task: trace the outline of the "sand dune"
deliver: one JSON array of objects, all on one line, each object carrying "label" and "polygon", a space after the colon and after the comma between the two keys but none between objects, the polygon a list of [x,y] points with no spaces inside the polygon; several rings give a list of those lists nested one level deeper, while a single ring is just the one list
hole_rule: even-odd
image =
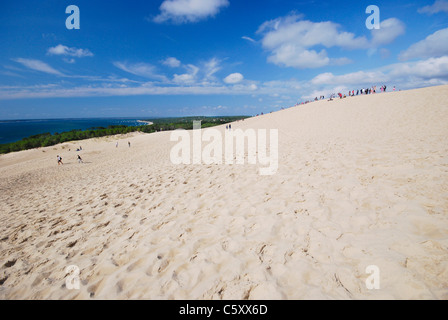
[{"label": "sand dune", "polygon": [[[9,154],[0,156],[0,299],[448,299],[448,86],[316,102],[233,123],[233,129],[279,129],[279,164],[277,174],[261,177],[257,165],[172,165],[169,151],[176,143],[170,141],[170,132],[95,139]],[[366,266],[376,265],[380,271],[380,289],[367,289]],[[66,285],[66,268],[71,265],[79,267],[80,289],[70,290]],[[75,149],[81,144],[84,164],[77,164]],[[64,166],[57,166],[56,154],[63,156]]]}]

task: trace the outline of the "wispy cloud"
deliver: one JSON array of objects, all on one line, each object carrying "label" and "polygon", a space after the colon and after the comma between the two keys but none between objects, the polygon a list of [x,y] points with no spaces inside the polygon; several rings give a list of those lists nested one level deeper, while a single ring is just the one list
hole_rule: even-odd
[{"label": "wispy cloud", "polygon": [[0,71],[0,74],[11,77],[15,77],[26,78],[24,77],[23,76],[13,72],[9,71]]},{"label": "wispy cloud", "polygon": [[229,88],[224,86],[216,87],[192,86],[178,86],[174,87],[170,86],[154,86],[150,84],[148,85],[142,85],[134,87],[123,85],[115,86],[111,85],[93,86],[89,85],[85,86],[66,88],[61,87],[48,89],[40,88],[33,90],[27,88],[2,90],[0,87],[0,100],[10,99],[37,98],[75,97],[94,97],[117,96],[155,95],[197,95],[230,94]]},{"label": "wispy cloud", "polygon": [[242,36],[241,38],[250,42],[254,43],[257,41],[247,36]]},{"label": "wispy cloud", "polygon": [[63,61],[70,64],[74,64],[76,62],[75,59],[71,58],[70,59],[68,58],[63,58]]},{"label": "wispy cloud", "polygon": [[167,78],[163,75],[158,74],[157,72],[157,68],[154,66],[150,64],[146,63],[139,63],[117,62],[113,62],[114,66],[128,73],[147,78],[162,81],[167,81]]},{"label": "wispy cloud", "polygon": [[15,59],[11,59],[14,61],[21,64],[26,67],[33,70],[42,72],[46,73],[60,76],[64,76],[64,74],[57,70],[52,67],[46,63],[42,61],[33,59],[17,58]]},{"label": "wispy cloud", "polygon": [[[373,70],[365,70],[339,75],[331,73],[321,73],[309,81],[301,81],[295,80],[258,82],[247,80],[237,82],[241,77],[234,73],[229,79],[233,79],[235,83],[224,84],[202,85],[188,79],[183,79],[177,85],[173,83],[167,84],[148,82],[136,84],[131,82],[118,81],[116,85],[112,82],[96,85],[88,85],[66,88],[61,84],[55,85],[27,87],[0,87],[0,99],[46,98],[63,97],[91,97],[114,96],[157,95],[250,95],[254,94],[261,95],[290,95],[291,97],[300,95],[304,98],[314,97],[317,92],[325,95],[339,90],[347,90],[384,84],[395,85],[401,89],[407,89],[432,85],[448,84],[448,56],[437,58],[432,58],[415,62],[393,64]],[[197,72],[192,69],[192,73]]]},{"label": "wispy cloud", "polygon": [[196,66],[191,64],[187,64],[189,65],[184,66],[187,70],[187,72],[183,74],[175,74],[173,78],[173,81],[178,84],[192,84],[196,83],[197,79],[197,75],[200,69]]},{"label": "wispy cloud", "polygon": [[220,60],[216,58],[212,58],[204,63],[204,81],[216,81],[216,79],[214,75],[219,71],[221,70],[220,61]]},{"label": "wispy cloud", "polygon": [[181,65],[182,68],[186,69],[186,73],[180,74],[174,74],[173,79],[174,84],[190,85],[200,85],[204,86],[209,85],[219,85],[219,81],[214,74],[221,70],[220,60],[216,58],[211,58],[211,59],[198,63],[198,65],[191,64]]},{"label": "wispy cloud", "polygon": [[[172,95],[254,95],[259,99],[264,95],[270,97],[286,96],[291,97],[308,97],[315,96],[317,92],[325,95],[340,90],[346,90],[383,84],[394,85],[402,89],[420,87],[431,85],[448,84],[448,53],[439,57],[432,56],[425,60],[392,64],[384,67],[368,70],[361,70],[344,74],[322,73],[310,79],[274,81],[256,81],[246,78],[239,72],[220,74],[223,68],[221,60],[216,57],[193,64],[183,64],[178,60],[171,60],[172,64],[184,69],[184,73],[175,74],[169,77],[159,74],[155,66],[147,63],[114,62],[115,67],[125,72],[145,79],[134,77],[126,78],[122,75],[102,76],[80,75],[63,74],[49,65],[39,60],[19,58],[13,60],[29,69],[64,77],[64,79],[77,79],[77,81],[61,81],[57,84],[34,86],[5,86],[0,88],[0,100],[13,99],[68,97],[97,97],[120,96],[153,95],[165,96]],[[351,62],[339,57],[340,61],[331,61],[332,64],[343,64]],[[431,54],[426,51],[431,49],[431,42],[423,46],[425,54]],[[436,39],[428,38],[441,43],[444,38],[440,38],[436,32]],[[24,68],[18,68],[13,66],[17,69],[23,73]],[[328,58],[335,60],[339,58]]]},{"label": "wispy cloud", "polygon": [[47,55],[59,55],[75,57],[79,58],[84,57],[92,57],[93,53],[87,49],[83,49],[71,47],[73,48],[71,48],[60,44],[54,47],[50,47],[47,51]]},{"label": "wispy cloud", "polygon": [[443,12],[448,13],[448,1],[444,0],[436,0],[434,4],[423,7],[418,10],[419,13],[431,15],[441,12]]}]

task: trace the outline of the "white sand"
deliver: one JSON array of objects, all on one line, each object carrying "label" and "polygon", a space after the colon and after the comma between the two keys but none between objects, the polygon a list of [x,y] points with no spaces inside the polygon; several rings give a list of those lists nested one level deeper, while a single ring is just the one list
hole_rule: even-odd
[{"label": "white sand", "polygon": [[[169,152],[174,144],[168,132],[96,139],[0,156],[0,299],[7,299],[387,299],[448,299],[448,86],[317,102],[234,123],[233,129],[279,129],[279,169],[274,176],[259,176],[256,165],[172,165]],[[66,289],[66,268],[71,264],[80,268],[80,290]],[[378,266],[380,273],[380,290],[369,290],[366,286],[368,265]],[[77,164],[75,149],[81,144],[84,164]],[[57,167],[56,154],[63,156],[64,166]]]}]

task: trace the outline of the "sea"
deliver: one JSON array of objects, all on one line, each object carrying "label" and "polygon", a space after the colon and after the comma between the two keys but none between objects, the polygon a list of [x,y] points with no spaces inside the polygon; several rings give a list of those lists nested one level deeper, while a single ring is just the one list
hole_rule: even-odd
[{"label": "sea", "polygon": [[145,124],[137,121],[141,119],[107,118],[90,118],[88,119],[54,119],[32,120],[0,120],[0,144],[4,144],[18,141],[31,136],[44,133],[60,133],[75,130],[85,130],[100,127],[106,127],[114,125],[139,126]]}]

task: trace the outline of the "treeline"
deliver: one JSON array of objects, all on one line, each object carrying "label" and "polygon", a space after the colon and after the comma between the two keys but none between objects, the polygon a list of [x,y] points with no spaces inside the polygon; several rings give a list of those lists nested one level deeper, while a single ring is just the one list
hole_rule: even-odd
[{"label": "treeline", "polygon": [[166,118],[148,119],[142,121],[148,121],[153,123],[152,128],[156,129],[156,131],[169,131],[179,129],[193,130],[193,121],[201,121],[201,127],[206,128],[234,122],[239,120],[249,118],[246,116],[237,116],[215,117],[209,117],[201,116],[199,117],[190,117],[170,118]]},{"label": "treeline", "polygon": [[150,133],[180,129],[193,130],[193,121],[197,120],[201,120],[202,129],[228,123],[247,118],[243,117],[196,117],[174,118],[167,118],[151,120],[146,120],[154,123],[152,125],[130,126],[118,125],[110,126],[106,128],[103,127],[93,128],[86,130],[76,130],[60,133],[45,133],[31,136],[16,142],[5,144],[0,144],[0,154],[42,147],[46,147],[66,142],[83,140],[93,138],[136,132]]}]

